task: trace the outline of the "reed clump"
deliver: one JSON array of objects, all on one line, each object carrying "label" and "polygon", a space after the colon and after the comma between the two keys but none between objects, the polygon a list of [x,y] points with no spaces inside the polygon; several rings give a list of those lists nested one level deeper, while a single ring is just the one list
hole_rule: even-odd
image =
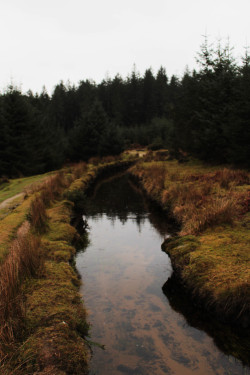
[{"label": "reed clump", "polygon": [[[249,193],[247,189],[240,190],[241,186],[247,186],[249,183],[249,175],[246,171],[225,169],[210,171],[208,167],[198,168],[182,165],[170,161],[166,162],[159,162],[141,163],[131,169],[132,173],[139,178],[148,194],[164,207],[168,209],[170,206],[175,219],[182,224],[182,230],[181,234],[197,234],[209,227],[222,224],[232,224],[242,212],[243,208],[246,212]],[[194,173],[196,169],[200,173]]]},{"label": "reed clump", "polygon": [[80,178],[87,170],[88,167],[86,162],[80,162],[78,163],[73,166],[73,171],[72,169],[73,175],[73,180]]},{"label": "reed clump", "polygon": [[24,328],[25,306],[25,301],[21,291],[22,282],[27,278],[35,277],[38,273],[41,266],[40,239],[28,232],[29,226],[27,221],[21,228],[17,237],[13,242],[11,248],[7,257],[2,265],[0,270],[1,274],[0,283],[0,358],[3,358],[7,351],[16,345],[16,341],[22,336]]},{"label": "reed clump", "polygon": [[32,202],[31,204],[29,216],[29,220],[32,226],[32,227],[36,232],[41,234],[46,232],[46,231],[48,227],[48,217],[46,211],[46,207],[43,200],[40,196],[37,196]]}]

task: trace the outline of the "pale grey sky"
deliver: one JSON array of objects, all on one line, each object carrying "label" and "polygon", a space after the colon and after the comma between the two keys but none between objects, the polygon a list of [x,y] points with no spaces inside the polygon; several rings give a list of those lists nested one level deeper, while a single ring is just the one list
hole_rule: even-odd
[{"label": "pale grey sky", "polygon": [[62,80],[78,84],[79,80],[92,79],[98,83],[109,74],[112,78],[119,72],[124,78],[130,73],[134,63],[141,74],[150,66],[155,73],[162,64],[170,77],[173,74],[182,75],[187,64],[191,70],[195,65],[195,57],[203,40],[202,35],[207,34],[211,42],[215,42],[219,37],[225,42],[229,38],[237,56],[243,55],[246,44],[250,44],[250,0],[0,0],[0,29],[1,47],[0,64],[0,89],[5,88],[12,80],[14,84],[21,85],[23,93],[29,89],[40,92],[44,84],[50,93],[54,86]]}]

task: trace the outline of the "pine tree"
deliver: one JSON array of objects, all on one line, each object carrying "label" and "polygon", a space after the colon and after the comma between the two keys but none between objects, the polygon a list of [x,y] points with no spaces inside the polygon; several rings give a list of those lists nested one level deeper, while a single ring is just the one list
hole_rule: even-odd
[{"label": "pine tree", "polygon": [[250,153],[250,83],[250,57],[248,53],[248,49],[246,47],[246,53],[242,60],[242,66],[240,66],[237,78],[236,94],[236,98],[234,106],[232,109],[233,113],[232,120],[229,127],[226,130],[226,134],[229,141],[229,148],[228,152],[229,156],[229,161],[234,164],[240,164],[249,167]]},{"label": "pine tree", "polygon": [[151,70],[152,69],[147,69],[145,72],[142,82],[142,91],[143,95],[142,108],[142,123],[145,124],[149,124],[152,119],[156,116],[156,107],[155,86],[155,79]]},{"label": "pine tree", "polygon": [[233,120],[233,114],[232,109],[235,102],[235,95],[236,65],[231,53],[229,45],[223,48],[219,42],[216,50],[209,49],[205,40],[199,60],[202,68],[197,76],[198,80],[198,88],[199,102],[193,119],[192,134],[194,145],[194,151],[197,156],[203,159],[224,162],[228,161],[228,143],[227,130]]},{"label": "pine tree", "polygon": [[155,82],[155,95],[156,109],[156,113],[157,117],[168,117],[167,105],[168,95],[168,79],[165,68],[161,67],[160,68],[157,74]]},{"label": "pine tree", "polygon": [[8,151],[8,138],[9,140],[8,131],[4,116],[3,99],[4,98],[0,97],[0,177],[6,175],[7,177],[10,166]]},{"label": "pine tree", "polygon": [[74,160],[86,160],[92,156],[101,155],[103,148],[103,143],[105,139],[105,134],[107,130],[108,124],[108,119],[106,114],[100,102],[96,100],[88,113],[83,113],[81,117],[76,122],[75,127],[71,134],[71,148],[70,153]]},{"label": "pine tree", "polygon": [[142,105],[142,81],[139,72],[137,72],[135,65],[131,74],[127,79],[125,86],[125,99],[126,103],[125,120],[125,126],[134,126],[138,124],[142,123],[143,119],[142,118],[142,109],[141,111]]}]

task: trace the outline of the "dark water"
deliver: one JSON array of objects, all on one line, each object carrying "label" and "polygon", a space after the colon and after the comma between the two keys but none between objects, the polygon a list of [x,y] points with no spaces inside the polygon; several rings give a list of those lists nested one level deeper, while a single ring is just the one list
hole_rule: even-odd
[{"label": "dark water", "polygon": [[[215,334],[211,337],[210,325],[201,323],[194,309],[189,309],[189,319],[185,314],[181,296],[176,300],[177,291],[168,285],[163,293],[162,287],[172,273],[171,263],[167,255],[161,251],[161,243],[171,232],[171,227],[159,213],[154,213],[141,193],[132,186],[126,175],[101,184],[96,190],[86,209],[86,218],[90,227],[90,243],[86,250],[78,253],[76,260],[77,267],[83,281],[82,292],[92,328],[90,339],[106,346],[104,351],[97,347],[94,350],[90,373],[98,375],[133,374],[153,375],[172,374],[179,375],[198,374],[202,375],[227,374],[250,374],[249,370],[231,355],[241,343],[236,337],[231,343],[231,335],[222,331],[219,337]],[[183,304],[191,304],[183,298]],[[221,331],[218,327],[214,331]]]}]

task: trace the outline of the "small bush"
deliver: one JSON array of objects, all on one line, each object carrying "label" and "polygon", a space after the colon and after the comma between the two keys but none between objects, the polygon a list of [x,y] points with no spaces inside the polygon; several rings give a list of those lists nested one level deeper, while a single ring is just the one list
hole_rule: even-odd
[{"label": "small bush", "polygon": [[183,228],[181,234],[197,234],[203,231],[209,227],[222,224],[232,224],[236,215],[239,210],[236,202],[232,199],[226,197],[222,199],[216,198],[218,199],[211,200],[205,205],[200,208],[196,208],[195,205],[185,206],[181,207],[181,209],[177,207],[175,208],[174,213],[177,217],[181,218],[183,222]]},{"label": "small bush", "polygon": [[79,162],[79,163],[73,166],[72,171],[74,178],[75,179],[76,179],[80,178],[87,169],[87,164],[84,162]]},{"label": "small bush", "polygon": [[63,172],[60,172],[48,179],[40,188],[40,197],[46,208],[47,207],[54,201],[54,200],[59,198],[61,195],[65,187],[70,183],[69,179],[66,179],[66,178]]},{"label": "small bush", "polygon": [[36,232],[41,233],[39,234],[45,233],[48,227],[48,217],[46,213],[46,208],[44,202],[41,198],[42,197],[36,197],[32,202],[31,204],[30,211],[28,218],[32,226]]}]

